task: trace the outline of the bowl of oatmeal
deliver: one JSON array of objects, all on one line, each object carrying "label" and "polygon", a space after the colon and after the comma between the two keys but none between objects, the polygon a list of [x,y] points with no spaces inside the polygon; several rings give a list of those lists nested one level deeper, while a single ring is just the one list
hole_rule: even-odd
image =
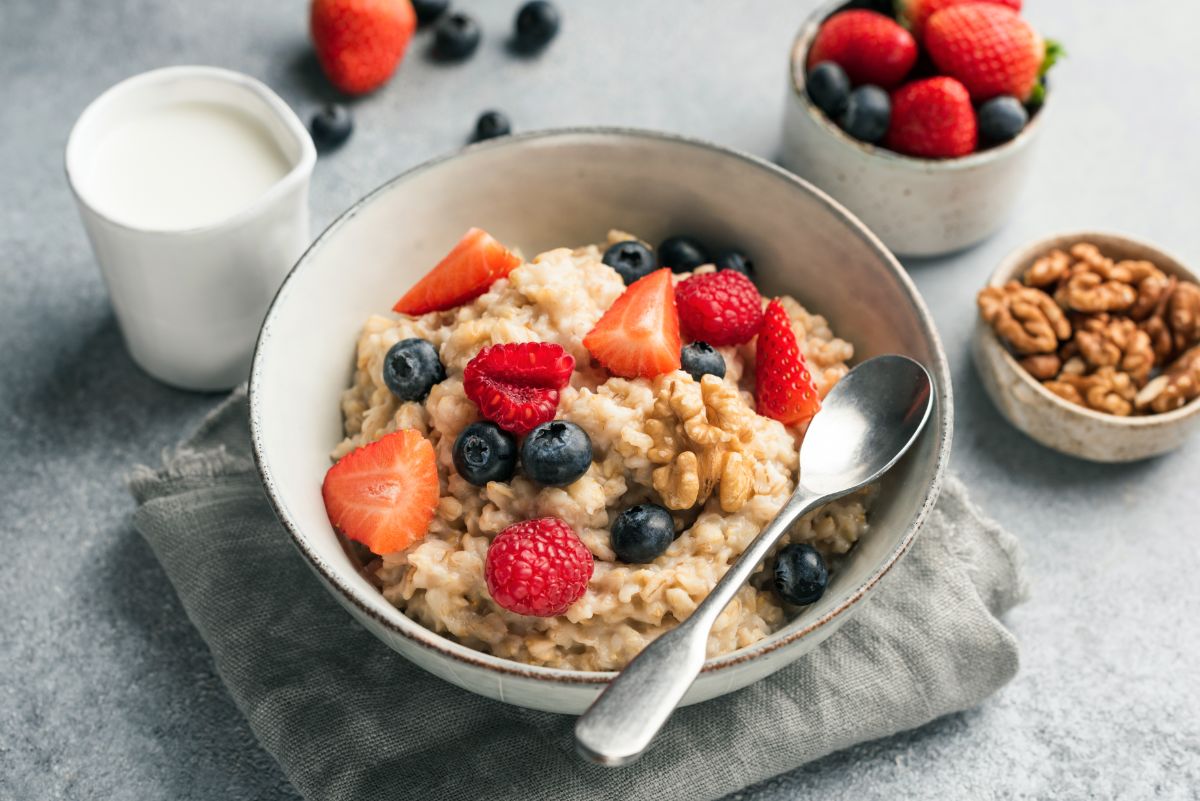
[{"label": "bowl of oatmeal", "polygon": [[794,487],[798,444],[824,393],[860,358],[902,352],[929,366],[939,393],[935,425],[882,484],[819,510],[800,523],[714,626],[707,665],[684,703],[701,701],[740,688],[787,665],[834,632],[904,552],[935,499],[949,450],[951,409],[948,370],[931,320],[909,279],[886,249],[843,208],[789,173],[752,157],[675,136],[621,130],[589,129],[517,136],[477,145],[399,176],[354,206],[320,237],[286,280],[263,326],[250,384],[253,445],[266,491],[281,521],[323,584],[371,632],[417,665],[472,691],[524,707],[580,713],[613,675],[649,642],[690,614],[745,546],[773,517]]}]

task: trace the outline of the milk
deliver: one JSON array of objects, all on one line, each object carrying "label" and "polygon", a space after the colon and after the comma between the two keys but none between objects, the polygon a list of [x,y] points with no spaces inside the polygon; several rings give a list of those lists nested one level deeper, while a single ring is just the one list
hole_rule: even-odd
[{"label": "milk", "polygon": [[89,193],[100,211],[122,223],[143,229],[180,230],[218,224],[246,209],[289,172],[291,166],[275,140],[258,120],[232,106],[209,102],[197,101],[151,106],[135,111],[105,132],[96,145],[86,177]]}]

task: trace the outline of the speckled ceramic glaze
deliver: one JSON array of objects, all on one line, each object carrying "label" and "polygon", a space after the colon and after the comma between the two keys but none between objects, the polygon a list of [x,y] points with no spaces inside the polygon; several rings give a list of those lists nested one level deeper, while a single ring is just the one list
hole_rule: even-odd
[{"label": "speckled ceramic glaze", "polygon": [[755,256],[765,294],[787,292],[829,319],[836,330],[855,344],[858,358],[891,352],[906,354],[925,364],[935,378],[940,403],[916,448],[886,477],[871,517],[871,528],[834,575],[825,596],[781,630],[750,647],[709,661],[684,702],[693,703],[731,692],[776,671],[815,646],[843,623],[907,548],[936,498],[950,448],[952,400],[946,361],[931,320],[911,281],[882,244],[840,206],[792,175],[758,159],[697,142],[659,134],[605,129],[586,129],[501,138],[427,164],[389,182],[350,209],[318,239],[284,283],[263,326],[252,371],[250,397],[254,451],[267,494],[296,545],[331,593],[366,627],[399,653],[444,679],[491,698],[543,710],[577,714],[591,702],[612,674],[529,666],[477,652],[423,628],[392,606],[353,568],[328,522],[319,491],[331,450],[343,436],[339,392],[349,384],[361,321],[402,294],[474,224],[528,254],[565,244],[602,241],[609,227],[628,230],[655,242],[680,231],[700,235],[714,248],[737,245]]},{"label": "speckled ceramic glaze", "polygon": [[823,20],[846,4],[843,0],[824,5],[807,20],[793,46],[790,59],[782,157],[782,164],[833,196],[855,214],[895,252],[910,256],[932,256],[953,252],[977,243],[999,229],[1013,210],[1031,164],[1033,147],[1047,110],[1043,108],[1016,139],[1006,144],[958,159],[936,160],[911,158],[855,140],[844,133],[813,104],[806,93],[805,64],[810,46]]},{"label": "speckled ceramic glaze", "polygon": [[[1067,454],[1098,462],[1127,462],[1161,454],[1179,447],[1200,425],[1200,399],[1170,413],[1132,417],[1120,417],[1093,411],[1069,402],[1046,389],[1023,368],[998,339],[991,327],[979,319],[974,330],[972,350],[977,371],[993,402],[1008,421],[1041,444]],[[989,284],[997,286],[1019,279],[1037,258],[1056,248],[1066,249],[1079,242],[1092,242],[1107,256],[1117,259],[1145,259],[1153,262],[1166,273],[1195,282],[1196,276],[1174,257],[1149,244],[1123,235],[1089,232],[1056,235],[1025,246],[1007,257],[992,275]]]}]

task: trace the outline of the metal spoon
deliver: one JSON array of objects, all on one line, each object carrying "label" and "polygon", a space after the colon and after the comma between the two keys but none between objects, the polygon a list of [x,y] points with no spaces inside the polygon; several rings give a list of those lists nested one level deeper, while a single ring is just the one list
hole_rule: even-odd
[{"label": "metal spoon", "polygon": [[927,371],[918,363],[904,356],[888,355],[864,361],[838,382],[809,426],[800,450],[800,477],[794,494],[733,565],[687,620],[646,647],[610,684],[576,723],[575,733],[578,752],[593,762],[614,766],[633,761],[644,751],[674,710],[703,667],[710,628],[743,583],[753,574],[775,543],[797,519],[817,507],[877,481],[914,444],[933,407],[933,384]]}]

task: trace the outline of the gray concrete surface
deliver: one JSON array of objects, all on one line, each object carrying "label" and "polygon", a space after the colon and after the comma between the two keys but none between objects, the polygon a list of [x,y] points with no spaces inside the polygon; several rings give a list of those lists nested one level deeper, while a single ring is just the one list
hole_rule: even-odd
[{"label": "gray concrete surface", "polygon": [[[207,62],[264,78],[306,117],[325,92],[307,53],[305,2],[5,0],[0,11],[0,521],[6,553],[0,560],[0,799],[293,799],[274,761],[257,747],[149,551],[131,528],[121,476],[134,462],[152,462],[216,401],[163,388],[137,371],[125,353],[62,175],[61,153],[70,124],[91,97],[126,75],[166,64]],[[1024,647],[1023,669],[1014,683],[982,708],[898,737],[853,748],[739,795],[741,799],[984,798],[1195,798],[1200,782],[1200,515],[1196,508],[1200,440],[1160,459],[1127,466],[1093,466],[1045,451],[1005,425],[983,395],[967,358],[974,292],[1004,253],[1038,234],[1087,227],[1135,232],[1200,265],[1200,156],[1199,5],[1171,0],[1027,0],[1029,17],[1067,45],[1034,179],[1014,220],[991,241],[959,256],[908,265],[937,317],[954,368],[958,418],[953,464],[984,508],[1020,536],[1029,553],[1036,596],[1009,619]],[[626,124],[684,132],[771,157],[778,147],[786,47],[812,2],[566,2],[563,35],[539,60],[514,60],[501,45],[518,0],[461,1],[482,19],[487,37],[474,60],[456,67],[431,64],[421,35],[396,79],[381,93],[355,105],[359,129],[344,150],[318,163],[312,192],[315,229],[385,178],[463,143],[479,110],[506,109],[519,130],[575,124]]]}]

